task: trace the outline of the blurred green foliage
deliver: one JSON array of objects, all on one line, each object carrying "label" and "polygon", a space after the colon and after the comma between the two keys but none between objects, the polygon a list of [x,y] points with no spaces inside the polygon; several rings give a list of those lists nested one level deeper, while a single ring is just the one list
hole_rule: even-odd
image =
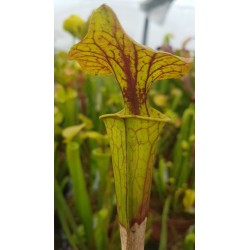
[{"label": "blurred green foliage", "polygon": [[[99,120],[99,115],[118,112],[123,106],[120,90],[113,77],[90,76],[84,73],[76,62],[68,61],[66,52],[57,52],[54,59],[54,80],[55,84],[54,99],[54,132],[55,164],[54,168],[55,182],[55,249],[120,250],[120,242],[115,203],[115,195],[110,150],[103,122]],[[152,106],[171,118],[171,123],[166,124],[159,141],[154,172],[149,216],[147,225],[145,249],[185,249],[189,250],[194,249],[194,168],[195,115],[194,96],[194,66],[190,73],[181,79],[174,79],[162,80],[161,84],[155,84],[149,94],[149,100]],[[77,16],[72,16],[64,22],[64,28],[76,38],[81,38],[87,30],[87,22],[81,21]],[[190,52],[185,48],[185,42],[183,48],[172,53],[186,57],[190,56]],[[171,36],[166,36],[165,44],[168,49]]]}]

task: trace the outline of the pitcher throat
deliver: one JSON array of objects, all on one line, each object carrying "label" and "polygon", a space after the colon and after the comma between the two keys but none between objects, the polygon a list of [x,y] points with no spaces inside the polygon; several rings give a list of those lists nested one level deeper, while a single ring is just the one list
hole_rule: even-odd
[{"label": "pitcher throat", "polygon": [[140,225],[136,223],[132,225],[133,226],[128,229],[127,229],[121,225],[120,226],[120,233],[122,246],[122,250],[144,250],[144,243],[146,226],[147,216],[142,223]]}]

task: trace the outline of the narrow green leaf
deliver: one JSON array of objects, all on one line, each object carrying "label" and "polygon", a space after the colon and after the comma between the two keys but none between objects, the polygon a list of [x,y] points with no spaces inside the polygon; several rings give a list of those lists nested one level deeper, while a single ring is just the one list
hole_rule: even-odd
[{"label": "narrow green leaf", "polygon": [[84,177],[80,158],[79,145],[78,143],[74,142],[68,142],[66,148],[67,161],[69,168],[70,174],[72,181],[73,186],[74,198],[77,210],[81,220],[85,228],[86,234],[87,239],[90,246],[93,244],[93,218],[90,201]]},{"label": "narrow green leaf", "polygon": [[194,115],[195,117],[194,109],[193,105],[190,105],[190,107],[186,109],[183,115],[182,119],[182,123],[177,143],[176,144],[174,151],[174,163],[173,174],[177,181],[176,182],[177,187],[181,187],[183,184],[187,179],[191,170],[190,165],[190,160],[192,153],[192,149],[193,141],[190,141],[190,136],[191,138],[194,133]]},{"label": "narrow green leaf", "polygon": [[111,159],[111,155],[110,151],[104,153],[101,148],[98,148],[92,151],[93,159],[93,160],[95,164],[98,175],[98,180],[99,178],[98,185],[98,207],[101,208],[103,204],[103,197],[105,190],[106,184],[109,180],[108,179],[108,172],[110,168]]},{"label": "narrow green leaf", "polygon": [[168,196],[165,201],[162,215],[161,232],[160,241],[159,250],[166,250],[167,248],[167,223],[169,210],[171,202],[171,196]]},{"label": "narrow green leaf", "polygon": [[72,234],[78,234],[77,231],[77,225],[65,200],[63,196],[62,192],[56,179],[54,181],[54,187],[55,203],[55,207],[59,217],[63,230],[66,236],[74,250],[76,250],[78,249],[74,240]]},{"label": "narrow green leaf", "polygon": [[107,209],[101,209],[97,214],[97,225],[95,231],[96,250],[104,250],[108,249],[108,213]]}]

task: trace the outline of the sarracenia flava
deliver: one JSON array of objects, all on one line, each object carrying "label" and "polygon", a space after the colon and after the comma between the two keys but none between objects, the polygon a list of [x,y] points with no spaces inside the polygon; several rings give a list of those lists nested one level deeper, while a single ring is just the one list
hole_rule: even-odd
[{"label": "sarracenia flava", "polygon": [[122,246],[122,250],[139,250],[144,249],[144,237],[147,217],[149,206],[153,166],[155,153],[158,137],[164,125],[169,119],[158,111],[149,106],[147,99],[147,95],[153,81],[168,78],[179,78],[188,72],[192,63],[192,59],[179,57],[168,53],[156,51],[137,43],[125,33],[112,9],[106,5],[102,5],[92,13],[89,23],[89,27],[87,35],[78,43],[73,46],[69,53],[69,58],[77,60],[83,70],[90,74],[99,75],[114,75],[120,87],[123,96],[124,104],[124,109],[117,113],[104,115],[100,117],[104,121],[110,141],[111,150],[117,201],[117,208],[119,220]]}]

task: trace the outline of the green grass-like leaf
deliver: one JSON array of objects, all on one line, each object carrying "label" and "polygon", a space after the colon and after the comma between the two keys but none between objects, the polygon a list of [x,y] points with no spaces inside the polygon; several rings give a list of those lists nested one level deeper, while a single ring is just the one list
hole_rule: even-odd
[{"label": "green grass-like leaf", "polygon": [[80,158],[79,145],[78,143],[74,142],[68,142],[66,148],[67,161],[72,182],[73,185],[74,199],[79,216],[84,226],[89,246],[93,245],[93,218],[90,201],[84,177]]}]

